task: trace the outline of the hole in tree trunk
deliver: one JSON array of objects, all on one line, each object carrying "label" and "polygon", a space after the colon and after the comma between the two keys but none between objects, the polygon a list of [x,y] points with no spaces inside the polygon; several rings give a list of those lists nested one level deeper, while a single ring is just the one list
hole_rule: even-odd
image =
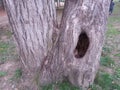
[{"label": "hole in tree trunk", "polygon": [[76,58],[82,58],[86,53],[89,46],[89,42],[90,44],[89,39],[86,33],[84,32],[82,32],[79,36],[78,40],[77,45],[74,51],[74,54]]}]

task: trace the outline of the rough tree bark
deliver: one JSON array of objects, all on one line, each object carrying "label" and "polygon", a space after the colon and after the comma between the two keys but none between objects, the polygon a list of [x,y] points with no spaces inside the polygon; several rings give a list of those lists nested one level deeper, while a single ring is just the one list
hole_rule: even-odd
[{"label": "rough tree bark", "polygon": [[18,46],[20,58],[24,66],[23,70],[28,70],[26,71],[31,77],[32,75],[31,79],[35,78],[37,75],[37,80],[41,85],[45,85],[54,82],[61,81],[65,78],[68,78],[69,80],[73,85],[87,87],[91,84],[93,83],[95,76],[99,66],[99,62],[105,34],[109,7],[110,0],[66,0],[65,2],[65,6],[62,18],[61,23],[60,25],[57,25],[56,16],[56,12],[55,7],[54,0],[4,0],[5,7],[8,14],[10,24],[16,40]]}]

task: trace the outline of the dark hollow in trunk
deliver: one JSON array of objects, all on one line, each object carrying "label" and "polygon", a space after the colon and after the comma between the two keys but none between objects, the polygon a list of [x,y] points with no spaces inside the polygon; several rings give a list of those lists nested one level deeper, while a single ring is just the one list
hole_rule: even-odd
[{"label": "dark hollow in trunk", "polygon": [[74,54],[76,58],[82,58],[85,54],[86,53],[90,43],[89,40],[89,39],[86,33],[84,32],[82,32],[79,36],[78,40],[77,45],[74,51]]}]

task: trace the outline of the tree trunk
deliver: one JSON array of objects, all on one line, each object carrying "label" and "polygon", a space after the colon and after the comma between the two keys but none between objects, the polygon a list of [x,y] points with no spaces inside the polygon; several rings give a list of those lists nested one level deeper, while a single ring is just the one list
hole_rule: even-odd
[{"label": "tree trunk", "polygon": [[60,0],[57,0],[57,7],[60,7]]},{"label": "tree trunk", "polygon": [[0,0],[0,10],[4,10],[3,0]]},{"label": "tree trunk", "polygon": [[9,19],[10,24],[16,40],[18,46],[20,58],[24,66],[23,68],[31,76],[31,80],[37,77],[38,82],[42,85],[45,85],[53,82],[62,81],[64,77],[68,78],[69,80],[73,85],[87,87],[91,84],[93,83],[95,76],[99,66],[99,62],[105,34],[106,28],[106,23],[108,15],[109,5],[110,1],[108,0],[66,0],[65,2],[65,6],[60,26],[57,25],[56,16],[56,12],[54,2],[54,0],[5,0],[4,2]]}]

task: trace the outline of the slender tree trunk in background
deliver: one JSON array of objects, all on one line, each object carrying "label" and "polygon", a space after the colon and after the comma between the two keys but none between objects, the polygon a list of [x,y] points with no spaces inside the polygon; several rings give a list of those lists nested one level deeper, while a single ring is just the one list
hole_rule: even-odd
[{"label": "slender tree trunk in background", "polygon": [[4,10],[3,0],[0,0],[0,10]]},{"label": "slender tree trunk in background", "polygon": [[104,36],[106,28],[106,23],[108,15],[109,6],[110,0],[66,0],[65,2],[65,6],[60,26],[57,25],[56,16],[56,12],[54,2],[54,0],[6,0],[4,1],[6,9],[6,10],[8,14],[10,24],[14,33],[15,38],[18,46],[20,58],[24,66],[23,68],[29,75],[31,79],[32,80],[37,79],[37,81],[35,82],[42,84],[40,85],[45,85],[53,82],[62,81],[64,77],[68,78],[69,80],[73,85],[87,87],[91,84],[93,83],[97,70],[98,70],[100,57],[103,44]]},{"label": "slender tree trunk in background", "polygon": [[57,7],[60,7],[60,0],[57,0]]}]

